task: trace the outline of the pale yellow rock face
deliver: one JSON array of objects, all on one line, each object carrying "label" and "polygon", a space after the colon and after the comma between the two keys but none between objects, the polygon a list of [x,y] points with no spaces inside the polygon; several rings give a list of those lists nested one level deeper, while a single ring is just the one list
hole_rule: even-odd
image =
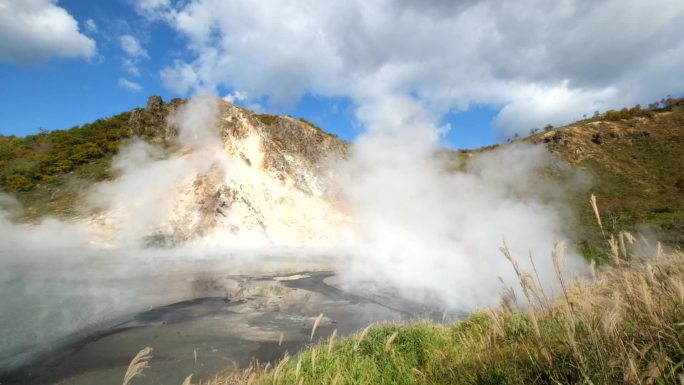
[{"label": "pale yellow rock face", "polygon": [[[240,247],[281,246],[328,246],[350,236],[351,220],[342,207],[335,199],[327,164],[343,158],[348,150],[348,144],[308,124],[289,117],[277,117],[268,125],[264,124],[249,111],[221,101],[218,108],[217,129],[219,133],[218,145],[183,148],[172,156],[168,172],[179,172],[173,182],[157,200],[149,203],[162,207],[155,214],[157,218],[145,224],[140,237],[150,244],[166,246],[184,244],[223,245]],[[100,213],[94,223],[99,223],[101,235],[116,236],[117,230],[133,227],[130,209],[124,201]]]}]

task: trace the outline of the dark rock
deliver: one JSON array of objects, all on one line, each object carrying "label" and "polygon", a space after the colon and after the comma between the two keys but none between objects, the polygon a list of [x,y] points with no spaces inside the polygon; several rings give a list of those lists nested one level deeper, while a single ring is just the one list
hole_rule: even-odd
[{"label": "dark rock", "polygon": [[162,97],[157,95],[153,95],[148,98],[146,110],[151,112],[154,111],[161,109],[164,105],[164,103]]},{"label": "dark rock", "polygon": [[601,133],[596,133],[592,135],[592,137],[591,141],[596,144],[600,145],[603,144],[603,137]]},{"label": "dark rock", "polygon": [[632,134],[632,137],[635,139],[641,139],[650,137],[651,133],[647,131],[643,131],[641,132],[637,132]]},{"label": "dark rock", "polygon": [[169,103],[165,103],[161,97],[156,95],[148,98],[148,100],[146,108],[137,108],[132,111],[128,123],[129,134],[132,136],[139,136],[147,138],[150,142],[157,143],[164,142],[173,138],[177,133],[176,129],[167,124],[167,117],[175,112],[184,102],[182,99],[174,99]]}]

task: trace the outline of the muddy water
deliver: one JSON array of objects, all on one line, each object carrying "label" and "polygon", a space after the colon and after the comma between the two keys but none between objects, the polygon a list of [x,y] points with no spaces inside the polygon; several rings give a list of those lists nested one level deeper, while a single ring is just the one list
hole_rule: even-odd
[{"label": "muddy water", "polygon": [[46,346],[20,367],[0,375],[0,384],[120,384],[128,364],[137,351],[148,346],[154,349],[151,366],[140,379],[136,379],[136,384],[179,384],[191,373],[196,380],[209,379],[215,375],[246,367],[253,359],[261,362],[277,360],[286,352],[295,353],[308,344],[314,319],[321,313],[325,314],[314,338],[327,338],[336,328],[340,335],[349,334],[375,321],[397,321],[419,316],[417,309],[402,305],[387,306],[389,302],[352,294],[339,289],[329,283],[334,281],[333,273],[321,271],[307,271],[282,275],[273,274],[251,275],[216,275],[201,277],[193,283],[198,293],[206,293],[206,296],[156,307],[116,319],[106,325],[79,331]]}]

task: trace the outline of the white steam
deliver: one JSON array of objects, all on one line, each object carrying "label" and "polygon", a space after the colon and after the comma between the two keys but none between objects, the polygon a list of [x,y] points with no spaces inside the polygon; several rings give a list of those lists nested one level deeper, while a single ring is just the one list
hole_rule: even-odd
[{"label": "white steam", "polygon": [[[345,252],[353,257],[340,266],[349,288],[367,284],[371,290],[387,286],[399,291],[402,296],[422,302],[429,298],[446,307],[464,309],[496,303],[501,290],[500,277],[510,286],[517,286],[513,269],[499,250],[504,236],[523,266],[532,272],[527,252],[534,250],[537,270],[545,284],[553,285],[553,269],[549,253],[555,242],[565,238],[573,218],[564,206],[568,190],[582,186],[580,179],[574,178],[564,186],[542,175],[543,168],[559,164],[543,147],[518,144],[475,155],[465,163],[446,153],[436,154],[440,130],[429,114],[406,98],[384,98],[381,103],[367,105],[358,113],[369,129],[355,144],[351,158],[342,167],[341,192],[358,226],[359,240]],[[582,265],[579,258],[571,258],[569,271],[574,271]]]},{"label": "white steam", "polygon": [[105,214],[99,219],[108,227],[114,227],[114,245],[138,245],[141,238],[154,228],[162,225],[170,216],[181,192],[189,187],[202,174],[206,173],[212,167],[225,167],[226,161],[216,123],[218,111],[218,100],[212,97],[198,97],[192,99],[169,119],[169,125],[177,130],[176,142],[181,147],[171,156],[166,156],[164,149],[141,140],[136,140],[124,147],[113,161],[112,170],[120,175],[115,181],[97,184],[87,196],[88,203]]},{"label": "white steam", "polygon": [[[96,185],[87,193],[86,206],[98,209],[99,215],[68,223],[49,218],[36,225],[16,225],[9,219],[17,204],[0,196],[0,239],[1,245],[0,284],[10,295],[0,301],[3,309],[0,324],[15,330],[0,342],[0,364],[14,356],[13,351],[135,310],[190,296],[188,279],[199,266],[220,271],[308,268],[323,257],[325,266],[339,271],[343,287],[374,293],[383,292],[431,306],[462,310],[496,303],[501,290],[500,277],[510,286],[517,286],[512,268],[498,250],[505,236],[522,265],[529,269],[528,250],[534,250],[536,268],[543,282],[552,285],[553,269],[548,255],[555,241],[564,239],[572,219],[564,205],[566,190],[576,184],[559,185],[542,175],[541,170],[559,163],[542,147],[518,144],[463,159],[440,149],[440,138],[445,128],[437,126],[438,119],[419,102],[405,95],[389,95],[368,99],[356,113],[368,130],[354,144],[349,158],[335,161],[327,176],[311,183],[333,183],[324,189],[335,194],[305,193],[286,175],[281,180],[263,168],[264,139],[250,134],[243,139],[219,130],[224,118],[217,97],[194,97],[170,118],[171,129],[177,130],[176,143],[166,148],[137,140],[123,147],[111,166],[118,175],[117,179]],[[187,219],[178,217],[178,207],[205,207],[222,185],[234,195],[232,206],[219,213],[212,233],[197,233],[212,240],[210,248],[195,239],[174,249],[156,250],[141,248],[142,238]],[[214,175],[207,195],[189,194],[205,176]],[[324,249],[319,241],[295,250],[284,248],[302,240],[322,238],[328,239]],[[580,258],[571,258],[568,272],[582,268]],[[187,212],[193,226],[206,222]],[[279,264],[273,265],[268,256],[280,256]],[[289,153],[284,157],[300,166]],[[239,226],[253,226],[247,232]],[[207,212],[218,213],[212,205]],[[193,198],[203,201],[193,206]]]},{"label": "white steam", "polygon": [[51,342],[97,324],[109,325],[118,316],[193,296],[189,289],[193,272],[208,255],[200,251],[157,252],[140,248],[142,238],[166,219],[171,212],[180,190],[193,182],[198,175],[217,165],[223,165],[223,152],[216,125],[217,101],[213,98],[195,98],[182,107],[173,118],[172,124],[178,131],[175,153],[171,156],[161,147],[137,139],[123,147],[112,163],[112,170],[119,175],[114,181],[97,184],[84,196],[84,214],[89,207],[107,214],[67,221],[47,217],[36,224],[18,224],[14,222],[21,209],[15,199],[0,193],[0,291],[0,368],[10,369]]}]

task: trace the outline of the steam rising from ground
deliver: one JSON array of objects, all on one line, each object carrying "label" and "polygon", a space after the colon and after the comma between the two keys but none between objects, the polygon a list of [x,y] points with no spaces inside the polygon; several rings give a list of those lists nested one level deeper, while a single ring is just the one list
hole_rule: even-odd
[{"label": "steam rising from ground", "polygon": [[[242,250],[227,242],[207,248],[196,244],[169,250],[142,249],[140,240],[171,214],[181,191],[202,175],[214,170],[229,178],[233,169],[217,127],[218,101],[213,97],[192,98],[170,121],[178,131],[176,147],[172,151],[138,140],[123,147],[112,168],[120,175],[116,180],[96,185],[88,195],[87,203],[108,214],[98,220],[115,224],[111,234],[92,233],[92,223],[49,220],[31,226],[15,225],[9,220],[12,202],[3,196],[0,229],[3,253],[0,269],[0,285],[14,284],[13,298],[22,298],[34,308],[24,308],[21,303],[3,304],[3,325],[23,325],[24,331],[15,335],[20,341],[1,341],[7,350],[18,348],[39,328],[49,338],[135,308],[189,295],[187,277],[199,261],[214,269],[272,268],[266,256],[280,255],[301,267],[323,255],[327,266],[340,272],[342,286],[368,292],[388,292],[435,306],[463,310],[496,303],[501,290],[500,277],[510,286],[517,286],[512,268],[498,250],[505,236],[524,267],[529,269],[528,250],[534,250],[536,268],[543,282],[552,282],[553,270],[549,254],[554,242],[564,238],[573,219],[564,207],[565,193],[577,180],[560,187],[539,172],[546,166],[563,167],[543,148],[520,144],[501,148],[463,161],[439,149],[440,129],[435,116],[409,97],[397,96],[371,100],[357,111],[368,131],[357,140],[348,159],[332,162],[333,186],[329,186],[352,220],[348,229],[339,228],[338,237],[332,237],[324,248],[296,248],[296,255],[309,257],[295,261],[291,249],[279,249],[277,245]],[[61,292],[59,288],[44,284],[62,279],[76,283],[82,300],[72,300],[65,308],[56,296],[46,305],[39,291]],[[582,268],[578,258],[571,259],[570,271]],[[86,308],[89,316],[78,313]]]},{"label": "steam rising from ground", "polygon": [[170,118],[169,124],[177,130],[177,145],[181,147],[177,155],[167,157],[164,149],[141,140],[136,140],[123,148],[112,164],[113,171],[120,175],[116,180],[96,185],[87,197],[88,203],[106,213],[102,220],[115,226],[114,245],[137,245],[141,237],[163,221],[168,218],[182,190],[192,184],[198,176],[208,172],[211,167],[225,167],[227,162],[217,128],[218,100],[212,97],[195,97]]},{"label": "steam rising from ground", "polygon": [[[463,164],[445,153],[436,154],[440,129],[436,126],[434,117],[406,97],[383,98],[380,103],[368,105],[359,115],[368,123],[368,132],[355,143],[352,158],[342,166],[344,178],[341,189],[358,225],[359,240],[347,250],[353,257],[347,266],[345,277],[351,288],[363,284],[395,287],[405,297],[421,301],[430,298],[443,306],[464,309],[495,303],[501,290],[500,277],[509,285],[517,287],[513,269],[500,252],[502,237],[506,237],[522,265],[532,272],[527,252],[534,249],[536,266],[544,283],[553,284],[553,269],[549,253],[555,241],[564,239],[573,218],[564,206],[568,191],[583,187],[578,174],[567,185],[561,186],[541,175],[544,167],[564,167],[542,147],[518,144],[477,155]],[[575,271],[581,264],[577,258],[572,258],[570,269]]]}]

